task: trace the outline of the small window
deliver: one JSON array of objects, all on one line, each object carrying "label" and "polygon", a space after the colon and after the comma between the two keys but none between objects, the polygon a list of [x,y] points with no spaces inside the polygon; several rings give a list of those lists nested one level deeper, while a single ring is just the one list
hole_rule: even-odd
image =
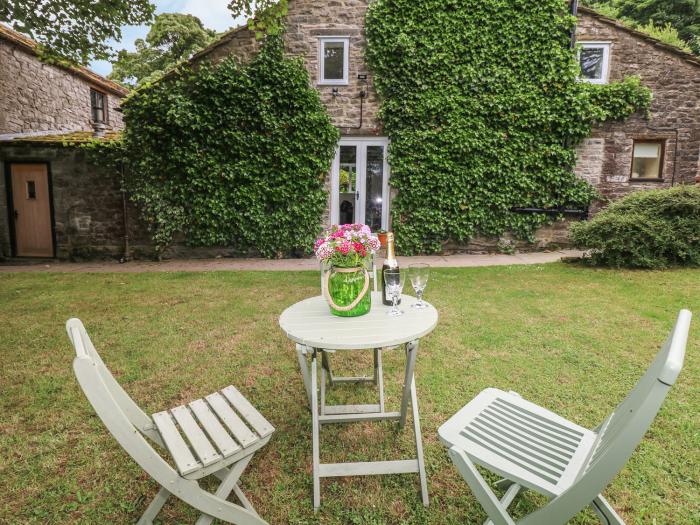
[{"label": "small window", "polygon": [[349,38],[327,37],[320,39],[320,74],[319,83],[327,85],[348,85],[349,54]]},{"label": "small window", "polygon": [[92,121],[95,122],[102,123],[106,122],[106,95],[103,93],[92,89],[90,90]]},{"label": "small window", "polygon": [[663,174],[664,143],[659,141],[655,142],[635,141],[633,157],[631,179],[661,179]]},{"label": "small window", "polygon": [[30,180],[26,182],[27,188],[27,199],[31,200],[35,200],[36,198],[36,186],[35,181],[31,180]]},{"label": "small window", "polygon": [[579,61],[581,69],[581,79],[590,83],[605,84],[608,82],[608,75],[610,51],[610,44],[598,42],[582,42],[579,57]]}]

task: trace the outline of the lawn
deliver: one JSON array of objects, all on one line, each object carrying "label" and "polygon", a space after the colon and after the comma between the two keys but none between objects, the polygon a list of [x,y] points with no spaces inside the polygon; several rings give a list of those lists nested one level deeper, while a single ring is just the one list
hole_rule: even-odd
[{"label": "lawn", "polygon": [[[80,391],[70,367],[73,353],[63,329],[66,318],[81,317],[109,368],[148,414],[204,395],[234,383],[278,429],[269,445],[258,454],[242,479],[244,489],[263,517],[273,524],[394,524],[403,523],[448,524],[481,523],[486,517],[448,459],[436,436],[439,425],[488,385],[515,391],[587,427],[595,427],[631,388],[665,338],[680,307],[700,312],[700,271],[623,272],[556,265],[434,270],[425,298],[437,306],[441,319],[434,333],[423,340],[418,357],[417,376],[431,505],[426,511],[419,502],[417,475],[322,480],[322,509],[316,516],[311,510],[310,419],[293,348],[276,323],[285,306],[318,292],[318,275],[313,272],[291,273],[243,272],[118,274],[0,274],[2,365],[0,372],[0,523],[134,523],[157,488],[113,441]],[[629,464],[607,489],[606,497],[629,524],[700,524],[700,317],[692,328],[685,368],[655,422]],[[390,423],[324,426],[321,450],[321,461],[398,459],[413,452],[411,431],[396,433]],[[404,356],[397,350],[385,354],[389,403],[397,403]],[[161,515],[162,523],[194,522],[197,514],[180,502],[171,499]],[[338,356],[339,373],[370,367],[367,357]],[[335,400],[371,400],[373,391],[342,388],[331,393]],[[519,516],[542,503],[542,499],[527,493],[514,509]],[[584,512],[573,523],[598,523],[592,512]]]}]

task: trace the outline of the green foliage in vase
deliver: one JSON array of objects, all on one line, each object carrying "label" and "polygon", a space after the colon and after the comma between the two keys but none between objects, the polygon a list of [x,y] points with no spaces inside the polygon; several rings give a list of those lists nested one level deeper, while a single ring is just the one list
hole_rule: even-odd
[{"label": "green foliage in vase", "polygon": [[465,241],[477,235],[499,236],[510,231],[519,238],[532,239],[535,230],[549,220],[547,216],[514,213],[513,208],[585,208],[596,194],[590,185],[574,176],[575,146],[590,133],[594,123],[610,119],[621,119],[650,106],[651,92],[636,79],[606,86],[595,86],[579,81],[578,51],[569,46],[576,19],[569,14],[567,2],[560,0],[446,0],[378,0],[370,5],[367,17],[368,60],[375,77],[375,85],[383,101],[380,115],[391,144],[392,185],[399,193],[392,203],[392,217],[398,248],[405,254],[439,251],[446,240]]},{"label": "green foliage in vase", "polygon": [[339,136],[310,81],[301,60],[284,57],[281,35],[265,39],[259,53],[249,65],[242,65],[231,56],[218,65],[183,66],[177,74],[137,89],[123,104],[126,129],[119,144],[108,146],[126,163],[126,187],[141,211],[142,217],[151,228],[156,245],[163,249],[179,234],[192,246],[232,246],[240,250],[253,249],[269,257],[277,257],[301,249],[309,252],[319,231],[327,199],[324,184]]},{"label": "green foliage in vase", "polygon": [[157,80],[166,70],[171,68],[181,61],[189,58],[212,41],[217,36],[215,31],[205,28],[197,17],[188,14],[172,13],[164,13],[157,15],[145,39],[136,39],[135,44],[135,51],[121,50],[118,54],[116,60],[112,62],[113,69],[108,78],[133,86],[147,80]]}]

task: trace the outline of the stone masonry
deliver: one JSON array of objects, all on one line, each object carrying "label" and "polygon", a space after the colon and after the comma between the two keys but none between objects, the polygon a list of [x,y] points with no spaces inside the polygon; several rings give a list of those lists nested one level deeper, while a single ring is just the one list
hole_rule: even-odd
[{"label": "stone masonry", "polygon": [[91,130],[90,88],[104,92],[108,100],[107,124],[110,129],[123,129],[122,115],[116,109],[127,90],[83,68],[73,67],[60,67],[42,62],[37,56],[32,41],[2,26],[0,30],[0,135],[85,130]]},{"label": "stone masonry", "polygon": [[[343,135],[353,135],[372,136],[381,134],[381,127],[377,117],[380,103],[372,84],[371,74],[364,59],[366,44],[364,29],[368,0],[290,0],[284,44],[289,55],[303,58],[313,86],[318,89],[322,101],[326,106],[333,121]],[[337,86],[319,85],[319,38],[325,36],[349,37],[349,74],[347,86]],[[220,40],[194,57],[195,61],[205,59],[217,62],[230,55],[234,55],[244,62],[249,61],[259,46],[254,34],[245,27],[230,32]],[[362,125],[360,128],[360,93],[364,90],[368,96],[362,101]],[[358,75],[367,75],[367,82],[358,79]],[[337,94],[332,93],[337,87]]]},{"label": "stone masonry", "polygon": [[[609,122],[594,129],[592,137],[579,145],[577,174],[594,185],[606,199],[614,200],[636,190],[651,189],[681,184],[691,184],[700,171],[700,59],[673,49],[643,34],[624,27],[617,21],[602,16],[582,7],[579,19],[577,38],[579,42],[607,42],[611,43],[609,76],[611,82],[632,75],[640,76],[644,85],[652,88],[654,99],[649,115],[637,114],[622,122]],[[665,147],[662,180],[641,182],[630,178],[634,139],[662,140]]]}]

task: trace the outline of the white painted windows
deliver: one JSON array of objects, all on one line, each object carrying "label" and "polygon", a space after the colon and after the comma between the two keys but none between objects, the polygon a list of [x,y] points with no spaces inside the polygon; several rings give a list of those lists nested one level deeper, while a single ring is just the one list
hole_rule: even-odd
[{"label": "white painted windows", "polygon": [[581,47],[579,55],[579,61],[581,69],[581,79],[588,82],[598,84],[607,84],[608,80],[610,57],[610,42],[580,42]]},{"label": "white painted windows", "polygon": [[91,88],[90,90],[91,112],[92,121],[96,123],[105,123],[107,119],[106,117],[107,107],[106,101],[107,95]]},{"label": "white painted windows", "polygon": [[319,84],[324,85],[347,85],[349,76],[348,74],[349,66],[349,38],[345,37],[323,37],[319,39]]},{"label": "white painted windows", "polygon": [[661,179],[663,175],[664,141],[634,141],[632,168],[631,179]]}]

